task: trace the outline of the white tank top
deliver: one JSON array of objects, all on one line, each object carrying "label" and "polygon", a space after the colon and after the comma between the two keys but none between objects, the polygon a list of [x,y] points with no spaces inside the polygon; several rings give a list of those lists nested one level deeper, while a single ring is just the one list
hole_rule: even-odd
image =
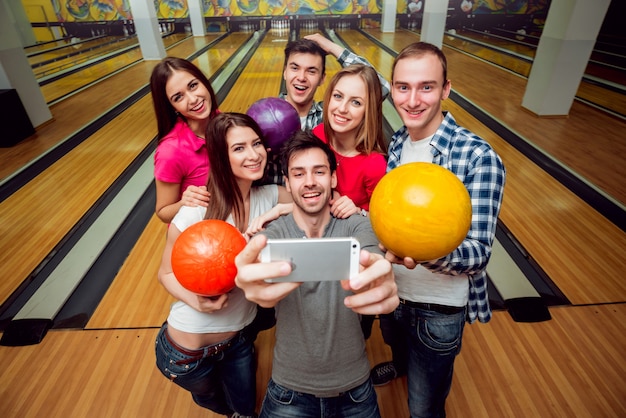
[{"label": "white tank top", "polygon": [[[243,291],[236,287],[229,293],[228,305],[222,309],[209,314],[197,311],[180,300],[173,303],[167,320],[169,325],[178,330],[190,333],[211,333],[239,331],[252,322],[256,314],[256,305],[246,299]],[[273,208],[278,202],[278,187],[274,185],[267,185],[251,189],[249,218],[253,219]],[[204,219],[206,212],[206,207],[191,207],[183,206],[171,222],[182,232],[190,226]],[[227,222],[234,225],[232,217],[228,217]]]}]

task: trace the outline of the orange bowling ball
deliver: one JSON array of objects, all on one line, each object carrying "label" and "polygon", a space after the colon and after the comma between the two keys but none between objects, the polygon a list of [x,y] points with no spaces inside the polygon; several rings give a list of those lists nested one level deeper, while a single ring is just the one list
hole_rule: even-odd
[{"label": "orange bowling ball", "polygon": [[450,171],[443,167],[432,163],[415,162],[402,165],[388,172],[379,182],[374,190],[370,202],[370,215],[372,227],[380,242],[389,250],[399,257],[410,257],[417,261],[425,261],[438,259],[450,253],[463,241],[471,225],[472,208],[469,194],[463,183]]},{"label": "orange bowling ball", "polygon": [[234,260],[237,255],[246,245],[246,241],[242,234],[233,226],[224,221],[212,219],[199,222],[185,229],[176,240],[173,246],[171,258],[171,263],[174,275],[184,288],[203,296],[217,296],[232,290],[235,286],[235,278],[237,271]]}]

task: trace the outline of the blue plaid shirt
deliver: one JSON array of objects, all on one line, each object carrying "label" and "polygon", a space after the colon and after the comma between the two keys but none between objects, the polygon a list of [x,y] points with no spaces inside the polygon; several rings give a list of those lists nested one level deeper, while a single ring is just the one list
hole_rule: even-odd
[{"label": "blue plaid shirt", "polygon": [[[284,185],[283,174],[281,170],[280,158],[276,153],[272,153],[268,158],[267,171],[265,177],[264,183],[267,184],[273,183],[274,184]],[[307,115],[303,129],[309,131],[323,122],[323,101],[313,103]],[[373,67],[366,59],[351,52],[346,48],[337,59],[340,64],[345,67],[355,64],[362,64]],[[378,77],[381,84],[383,100],[390,94],[390,83],[378,72]],[[287,98],[286,92],[283,92],[278,96],[283,99]]]},{"label": "blue plaid shirt", "polygon": [[[464,241],[450,254],[438,260],[421,264],[434,272],[453,275],[468,274],[469,280],[468,321],[473,322],[477,319],[481,322],[488,322],[491,318],[487,289],[486,267],[491,255],[497,220],[501,205],[506,174],[504,166],[500,158],[486,141],[466,129],[459,126],[449,112],[444,112],[444,120],[430,142],[434,163],[444,167],[452,172],[463,182],[469,193],[472,205],[472,220],[470,229]],[[399,166],[403,144],[406,140],[410,140],[407,128],[403,127],[393,135],[389,146],[387,171]]]}]

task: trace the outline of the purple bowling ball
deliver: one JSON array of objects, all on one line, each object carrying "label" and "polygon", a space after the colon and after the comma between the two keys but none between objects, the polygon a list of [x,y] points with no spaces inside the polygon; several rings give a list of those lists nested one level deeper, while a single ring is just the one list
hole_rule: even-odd
[{"label": "purple bowling ball", "polygon": [[293,106],[285,100],[274,97],[259,99],[251,105],[246,113],[255,120],[263,133],[268,147],[277,152],[283,144],[293,133],[301,128],[299,115]]}]

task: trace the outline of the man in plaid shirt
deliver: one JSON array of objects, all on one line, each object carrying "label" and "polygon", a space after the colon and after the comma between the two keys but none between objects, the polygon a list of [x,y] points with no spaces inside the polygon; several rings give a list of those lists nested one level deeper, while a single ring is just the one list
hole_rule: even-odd
[{"label": "man in plaid shirt", "polygon": [[[327,53],[333,55],[343,67],[355,64],[362,64],[372,66],[366,59],[353,53],[318,33],[306,36],[302,39],[288,43],[285,49],[285,56],[283,76],[287,92],[281,93],[280,97],[288,101],[297,110],[301,120],[301,126],[303,130],[310,130],[321,123],[323,119],[323,101],[316,102],[314,96],[319,86],[323,84],[325,77],[325,58]],[[269,155],[266,182],[283,185],[284,181],[280,165],[279,150],[272,150]],[[379,74],[382,90],[383,100],[389,95],[390,85],[383,76]]]},{"label": "man in plaid shirt", "polygon": [[451,82],[447,78],[447,61],[442,51],[434,45],[420,42],[405,47],[395,59],[392,72],[392,96],[396,109],[405,125],[393,135],[388,154],[388,171],[402,164],[418,161],[441,165],[456,175],[464,184],[470,195],[472,206],[472,223],[464,241],[451,253],[437,260],[400,259],[388,252],[387,258],[394,263],[394,272],[401,303],[394,313],[381,317],[381,327],[385,341],[391,346],[394,361],[380,364],[372,370],[373,383],[384,384],[400,374],[407,374],[411,417],[445,417],[445,402],[451,386],[454,361],[460,351],[463,331],[465,322],[488,322],[491,317],[487,291],[486,269],[495,235],[497,219],[501,205],[505,180],[505,169],[500,158],[488,143],[468,130],[459,126],[449,112],[442,112],[441,102],[450,94]]}]

